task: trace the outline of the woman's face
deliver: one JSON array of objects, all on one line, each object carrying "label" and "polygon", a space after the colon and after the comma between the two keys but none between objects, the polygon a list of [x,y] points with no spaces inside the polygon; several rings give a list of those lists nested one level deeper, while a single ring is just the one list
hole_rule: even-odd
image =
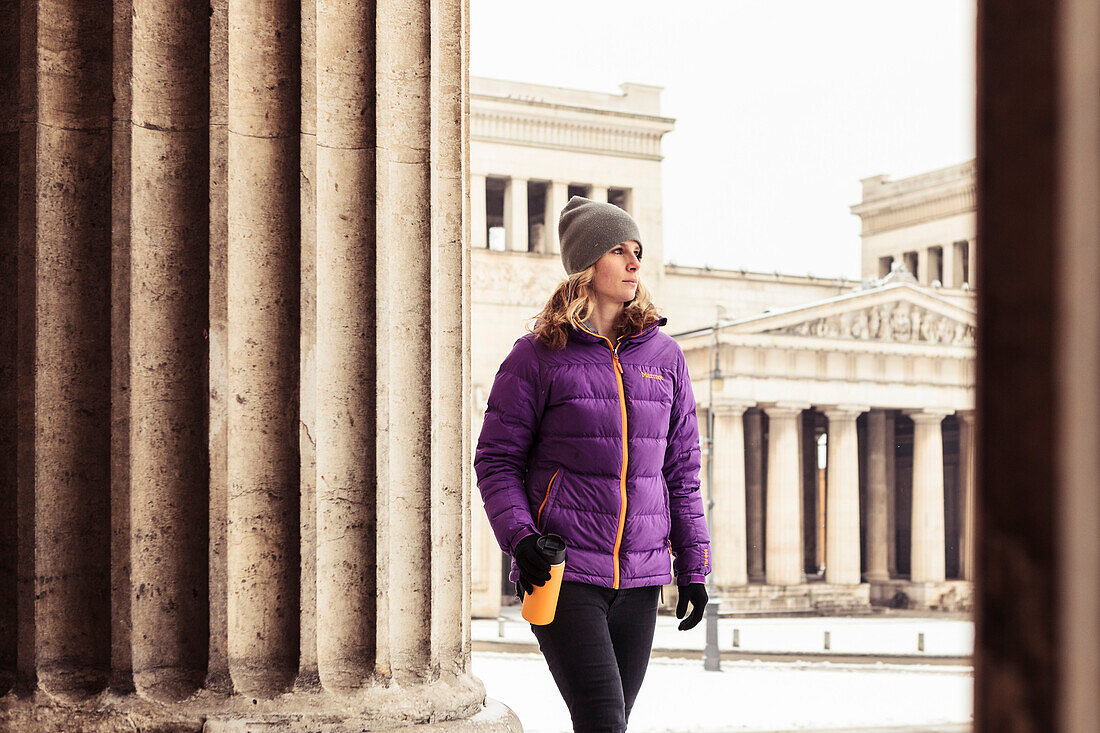
[{"label": "woman's face", "polygon": [[638,271],[640,267],[641,247],[637,242],[627,241],[615,246],[601,257],[595,264],[593,284],[597,297],[604,300],[620,303],[624,303],[633,300],[636,294],[639,278]]}]

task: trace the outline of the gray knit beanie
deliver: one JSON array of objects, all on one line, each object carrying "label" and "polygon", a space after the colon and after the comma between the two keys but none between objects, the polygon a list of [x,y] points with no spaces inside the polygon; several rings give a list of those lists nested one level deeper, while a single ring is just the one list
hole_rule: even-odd
[{"label": "gray knit beanie", "polygon": [[639,228],[633,218],[626,212],[614,204],[594,201],[578,196],[573,196],[561,212],[558,227],[562,262],[566,271],[570,275],[583,271],[592,265],[615,246],[626,241],[636,241],[642,247]]}]

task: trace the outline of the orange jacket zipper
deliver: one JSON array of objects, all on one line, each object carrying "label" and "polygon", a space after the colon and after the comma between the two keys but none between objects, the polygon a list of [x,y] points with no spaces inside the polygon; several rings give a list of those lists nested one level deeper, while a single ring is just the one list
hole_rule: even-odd
[{"label": "orange jacket zipper", "polygon": [[[620,582],[620,569],[619,556],[625,523],[627,504],[626,482],[628,461],[628,432],[625,393],[622,375],[623,370],[617,354],[617,347],[612,345],[609,339],[593,332],[580,324],[585,331],[604,340],[611,351],[614,372],[619,393],[622,427],[622,465],[620,475],[620,509],[615,543],[613,553],[613,588],[618,590]],[[621,344],[622,336],[617,340]]]},{"label": "orange jacket zipper", "polygon": [[541,514],[548,500],[553,482],[560,471],[560,467],[553,475],[550,480],[543,500],[538,510],[536,520],[536,527],[541,533]]}]

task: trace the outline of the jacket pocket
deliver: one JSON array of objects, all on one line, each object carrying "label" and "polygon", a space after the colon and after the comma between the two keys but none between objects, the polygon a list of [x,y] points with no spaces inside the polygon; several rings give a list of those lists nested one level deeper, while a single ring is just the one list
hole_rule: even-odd
[{"label": "jacket pocket", "polygon": [[560,466],[551,477],[547,485],[544,497],[538,509],[536,520],[536,527],[541,533],[546,525],[549,514],[558,493],[557,486],[559,486],[562,472]]}]

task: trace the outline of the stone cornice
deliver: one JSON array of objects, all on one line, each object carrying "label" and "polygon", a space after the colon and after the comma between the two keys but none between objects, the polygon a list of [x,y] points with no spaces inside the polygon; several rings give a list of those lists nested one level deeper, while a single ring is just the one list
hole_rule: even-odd
[{"label": "stone cornice", "polygon": [[[614,156],[642,158],[657,161],[662,159],[660,148],[662,136],[671,128],[662,126],[615,124],[616,119],[584,119],[528,115],[504,109],[490,110],[474,108],[471,114],[471,138],[476,141],[568,150]],[[622,115],[613,115],[620,120]]]},{"label": "stone cornice", "polygon": [[975,211],[975,184],[974,161],[891,182],[884,175],[863,179],[863,201],[850,207],[851,212],[861,217],[863,236]]}]

